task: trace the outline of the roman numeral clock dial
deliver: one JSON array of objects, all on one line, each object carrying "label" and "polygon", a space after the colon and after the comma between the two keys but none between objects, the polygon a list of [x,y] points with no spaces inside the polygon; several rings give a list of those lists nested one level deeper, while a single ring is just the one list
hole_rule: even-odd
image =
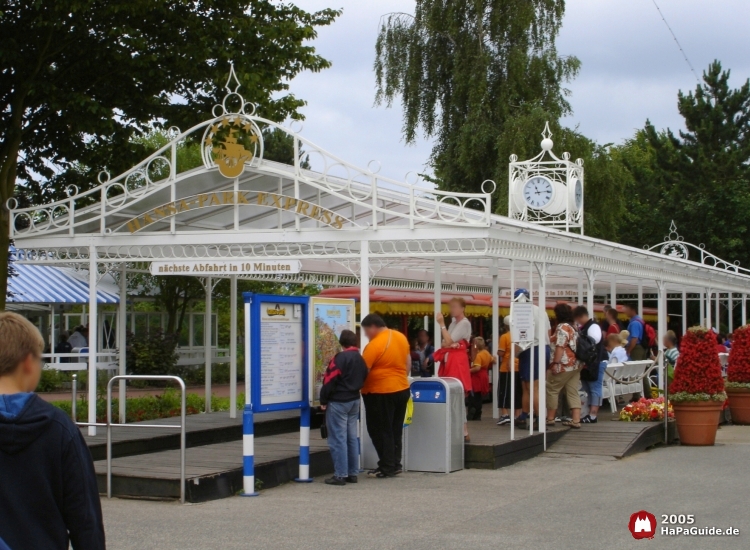
[{"label": "roman numeral clock dial", "polygon": [[527,180],[523,187],[523,199],[528,207],[535,210],[541,210],[548,206],[552,201],[554,197],[554,187],[551,181],[547,178],[543,176],[533,176]]}]

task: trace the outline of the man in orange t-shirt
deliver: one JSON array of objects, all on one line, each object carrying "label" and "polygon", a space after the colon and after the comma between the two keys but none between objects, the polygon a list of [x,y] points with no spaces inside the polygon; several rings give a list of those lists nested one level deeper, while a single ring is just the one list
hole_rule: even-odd
[{"label": "man in orange t-shirt", "polygon": [[362,354],[370,372],[361,391],[366,411],[366,426],[379,458],[377,469],[368,472],[368,477],[383,478],[392,477],[402,472],[402,445],[403,425],[410,393],[407,375],[411,368],[411,353],[407,338],[399,332],[387,328],[382,318],[375,314],[369,314],[361,321],[361,327],[369,341]]}]

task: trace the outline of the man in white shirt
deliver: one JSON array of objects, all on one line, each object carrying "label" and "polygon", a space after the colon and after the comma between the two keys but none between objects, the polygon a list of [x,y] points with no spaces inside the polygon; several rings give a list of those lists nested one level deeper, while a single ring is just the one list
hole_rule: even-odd
[{"label": "man in white shirt", "polygon": [[87,335],[88,331],[84,326],[79,326],[68,339],[68,343],[70,344],[72,349],[84,348],[88,346]]},{"label": "man in white shirt", "polygon": [[[545,346],[545,358],[544,371],[548,367],[550,359],[550,338],[551,326],[549,318],[545,311],[543,327],[535,329],[535,339],[531,347],[521,351],[518,355],[519,365],[519,375],[521,379],[523,391],[522,396],[522,413],[516,418],[516,425],[522,428],[526,427],[532,408],[530,401],[530,388],[532,377],[534,381],[534,401],[533,405],[534,417],[534,422],[538,424],[538,407],[539,389],[538,385],[540,368],[539,363],[539,355],[540,343]],[[529,290],[520,287],[513,293],[516,301],[521,295],[525,296],[527,301],[531,300]],[[539,318],[539,306],[533,304],[532,308],[535,324]],[[534,367],[532,375],[531,369],[532,354]]]}]

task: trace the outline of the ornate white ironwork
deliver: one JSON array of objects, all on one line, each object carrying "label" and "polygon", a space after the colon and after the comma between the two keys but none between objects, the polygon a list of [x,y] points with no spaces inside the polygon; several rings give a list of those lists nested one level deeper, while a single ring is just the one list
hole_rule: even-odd
[{"label": "ornate white ironwork", "polygon": [[[72,185],[65,199],[50,204],[21,208],[13,198],[6,203],[11,212],[13,237],[20,238],[57,234],[107,234],[123,231],[123,218],[132,216],[134,204],[168,188],[174,201],[184,196],[180,183],[217,170],[230,180],[249,170],[255,175],[277,176],[295,188],[295,194],[290,196],[297,200],[303,191],[318,193],[319,206],[334,199],[359,211],[358,217],[375,228],[386,221],[393,226],[394,218],[410,228],[426,223],[459,226],[490,226],[492,185],[483,185],[483,193],[454,193],[387,178],[378,174],[379,166],[360,168],[329,153],[290,129],[256,115],[254,106],[239,94],[239,81],[231,67],[224,100],[212,108],[214,117],[184,132],[170,132],[170,142],[129,170],[113,178],[105,170],[100,173],[96,187],[84,192]],[[294,140],[295,166],[285,166],[263,161],[263,130],[273,128],[289,134]],[[178,173],[177,150],[185,140],[192,137],[200,139],[204,168]],[[302,150],[318,171],[304,169],[298,159]],[[172,225],[172,233],[179,233],[181,229]],[[252,203],[234,208],[252,208]],[[168,229],[162,223],[160,231]]]},{"label": "ornate white ironwork", "polygon": [[[663,242],[652,246],[645,245],[643,248],[650,251],[657,251],[661,254],[680,259],[698,261],[702,264],[718,268],[735,273],[746,273],[750,274],[750,270],[740,267],[739,261],[731,262],[722,259],[717,256],[706,251],[703,243],[696,245],[685,242],[684,238],[678,233],[675,222],[672,220],[670,225],[669,234],[665,236]],[[691,250],[696,253],[697,259],[691,258],[690,253]]]},{"label": "ornate white ironwork", "polygon": [[[576,227],[583,235],[584,219],[583,190],[584,184],[584,175],[583,160],[579,158],[574,162],[570,161],[570,153],[564,152],[561,160],[552,152],[553,146],[552,135],[547,122],[542,133],[541,152],[530,160],[519,161],[516,155],[510,155],[509,174],[509,196],[508,217],[568,231]],[[525,196],[524,187],[531,180],[531,185],[536,181],[549,191],[549,202],[538,207],[531,205]]]}]

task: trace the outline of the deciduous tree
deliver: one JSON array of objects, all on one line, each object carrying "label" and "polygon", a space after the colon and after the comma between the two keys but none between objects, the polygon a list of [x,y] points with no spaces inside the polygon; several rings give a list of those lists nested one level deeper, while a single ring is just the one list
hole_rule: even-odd
[{"label": "deciduous tree", "polygon": [[[545,120],[555,121],[570,111],[564,84],[577,73],[580,63],[575,57],[561,57],[557,52],[555,42],[563,18],[564,0],[417,0],[414,14],[392,13],[384,16],[376,45],[375,73],[377,86],[376,103],[390,106],[399,98],[403,105],[403,135],[407,143],[413,142],[420,130],[436,140],[430,161],[440,188],[458,191],[478,191],[483,180],[494,179],[499,182],[506,180],[508,158],[517,144],[507,137],[520,127],[513,120],[527,116],[531,109],[543,111]],[[543,126],[524,129],[524,136],[537,136]]]},{"label": "deciduous tree", "polygon": [[[105,167],[117,174],[144,156],[130,145],[131,137],[155,121],[186,128],[203,119],[222,95],[230,61],[234,61],[245,99],[258,103],[260,114],[275,120],[296,116],[304,101],[287,92],[289,80],[303,70],[319,71],[330,65],[306,42],[316,36],[316,28],[331,23],[340,12],[328,9],[311,14],[293,5],[266,0],[5,0],[0,11],[0,277],[0,288],[6,288],[9,223],[6,201],[14,195],[18,183],[32,185],[47,182],[56,190],[73,181],[85,187],[96,179],[90,174],[67,170],[73,163],[97,171]],[[0,293],[0,309],[4,308],[5,292]]]}]

